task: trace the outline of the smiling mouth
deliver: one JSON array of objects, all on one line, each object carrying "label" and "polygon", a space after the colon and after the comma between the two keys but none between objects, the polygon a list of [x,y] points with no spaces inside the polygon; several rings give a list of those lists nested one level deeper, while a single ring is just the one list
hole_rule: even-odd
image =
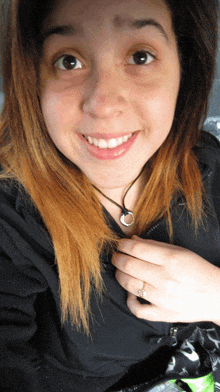
[{"label": "smiling mouth", "polygon": [[131,134],[125,135],[117,138],[107,139],[109,140],[104,139],[100,139],[85,135],[82,136],[90,143],[88,144],[90,144],[100,148],[101,149],[112,149],[117,147],[125,143],[132,137],[134,133],[129,133]]}]

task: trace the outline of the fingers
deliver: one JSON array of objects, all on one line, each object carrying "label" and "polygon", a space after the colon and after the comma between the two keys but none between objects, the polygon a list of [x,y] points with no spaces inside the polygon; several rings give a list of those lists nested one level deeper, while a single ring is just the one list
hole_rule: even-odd
[{"label": "fingers", "polygon": [[118,246],[118,251],[132,256],[138,259],[144,260],[150,263],[158,265],[164,265],[167,259],[173,258],[172,254],[177,251],[179,247],[164,243],[152,240],[141,239],[141,238],[135,236],[131,239],[125,239],[121,240]]},{"label": "fingers", "polygon": [[[143,281],[143,280],[154,286],[160,282],[161,278],[161,266],[152,264],[147,262],[121,253],[118,253],[113,255],[112,259],[112,263],[117,269],[130,277]],[[120,279],[119,283],[123,285],[123,279]],[[120,278],[120,273],[116,276]]]},{"label": "fingers", "polygon": [[159,293],[157,289],[152,285],[143,281],[143,280],[128,276],[129,275],[125,274],[119,270],[116,270],[116,274],[115,276],[120,285],[128,292],[140,297],[142,296],[141,293],[142,290],[147,294],[142,297],[150,302],[154,301],[155,302],[159,296]]},{"label": "fingers", "polygon": [[144,305],[139,302],[136,296],[130,293],[128,293],[127,303],[128,307],[133,314],[138,318],[151,321],[161,321],[161,316],[158,311],[157,307],[155,305],[151,304]]},{"label": "fingers", "polygon": [[[133,314],[138,317],[146,320],[172,322],[193,322],[206,320],[211,321],[220,319],[219,314],[219,291],[220,269],[214,266],[207,261],[191,251],[178,246],[150,240],[145,240],[135,237],[131,239],[125,239],[121,240],[118,247],[118,251],[124,253],[115,253],[113,257],[112,261],[116,268],[116,278],[121,286],[128,292],[128,306]],[[150,304],[143,304],[138,301],[138,296],[143,298],[150,302]]]},{"label": "fingers", "polygon": [[[176,313],[166,309],[162,309],[151,303],[152,304],[141,304],[138,300],[137,296],[131,293],[128,293],[127,303],[128,307],[130,310],[137,318],[155,322],[181,322],[181,317]],[[147,299],[148,301],[148,298],[144,298]]]}]

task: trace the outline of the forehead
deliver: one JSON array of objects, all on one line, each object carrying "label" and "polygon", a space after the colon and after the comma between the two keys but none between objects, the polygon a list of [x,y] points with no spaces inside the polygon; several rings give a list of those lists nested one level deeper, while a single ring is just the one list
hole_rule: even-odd
[{"label": "forehead", "polygon": [[47,27],[54,25],[69,25],[73,23],[78,27],[78,30],[89,27],[90,28],[97,28],[110,27],[117,31],[124,29],[129,25],[129,18],[131,26],[131,19],[152,19],[159,20],[157,22],[167,24],[170,28],[171,22],[171,14],[164,0],[159,0],[79,0],[59,0],[56,4],[52,12],[46,22]]}]

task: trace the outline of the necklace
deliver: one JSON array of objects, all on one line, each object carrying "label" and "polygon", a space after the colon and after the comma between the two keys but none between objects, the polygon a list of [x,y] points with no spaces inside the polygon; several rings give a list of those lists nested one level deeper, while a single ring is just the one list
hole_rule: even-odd
[{"label": "necklace", "polygon": [[[144,166],[139,174],[130,185],[126,191],[123,197],[122,202],[122,206],[107,196],[99,189],[94,185],[92,185],[95,189],[107,199],[111,202],[113,203],[120,208],[122,212],[120,217],[120,221],[123,225],[127,227],[131,226],[134,222],[134,216],[133,212],[129,210],[125,207],[125,202],[124,204],[125,198],[128,192],[133,185],[138,179],[142,173],[144,169]],[[129,223],[126,223],[125,221],[125,217],[128,216],[129,216],[131,220]]]}]

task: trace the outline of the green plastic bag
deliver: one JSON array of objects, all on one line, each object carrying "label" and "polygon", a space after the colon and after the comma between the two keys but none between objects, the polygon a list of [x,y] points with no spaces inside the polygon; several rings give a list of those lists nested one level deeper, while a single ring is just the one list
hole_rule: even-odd
[{"label": "green plastic bag", "polygon": [[[184,389],[184,383],[187,384],[187,385],[192,392],[214,392],[215,390],[214,381],[212,372],[207,375],[199,378],[193,379],[192,378],[177,380],[169,380],[161,383],[155,386],[150,389],[146,389],[147,392],[175,392],[186,391],[187,388]],[[182,386],[181,385],[181,381],[182,383],[183,381]]]},{"label": "green plastic bag", "polygon": [[188,384],[188,385],[192,391],[193,392],[214,392],[214,381],[212,372],[207,375],[196,379],[182,379],[182,381],[183,381]]}]

